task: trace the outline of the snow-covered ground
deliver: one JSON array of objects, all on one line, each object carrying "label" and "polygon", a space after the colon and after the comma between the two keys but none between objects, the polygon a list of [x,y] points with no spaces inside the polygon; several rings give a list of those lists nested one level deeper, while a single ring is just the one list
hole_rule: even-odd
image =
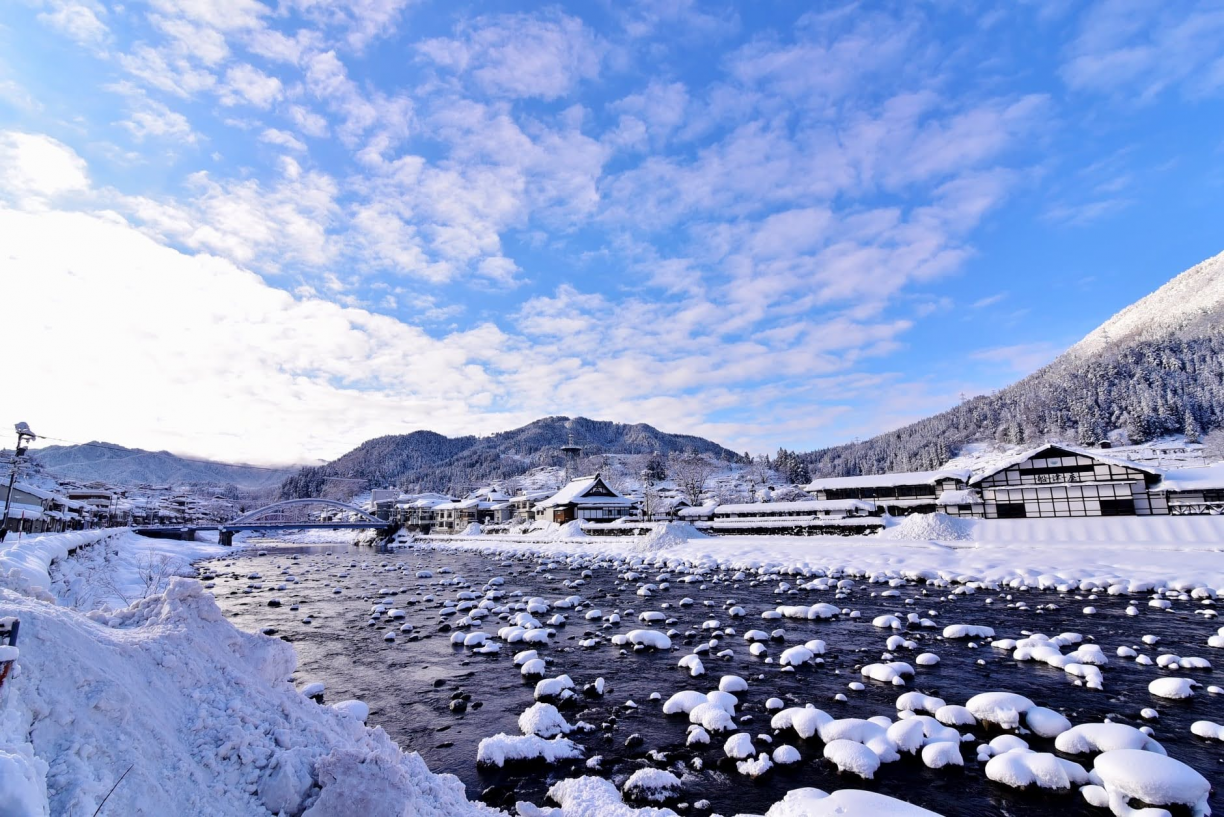
[{"label": "snow-covered ground", "polygon": [[603,553],[618,557],[646,552],[670,561],[745,569],[768,565],[803,570],[836,570],[856,576],[890,571],[916,575],[941,574],[946,577],[997,582],[1024,581],[1037,587],[1091,581],[1106,587],[1115,583],[1224,588],[1224,516],[1128,517],[1077,519],[988,520],[961,519],[938,515],[915,515],[875,536],[702,536],[683,538],[655,533],[668,544],[660,548],[644,548],[642,537],[580,537],[487,535],[476,537],[428,537],[431,544],[552,553]]},{"label": "snow-covered ground", "polygon": [[[480,815],[502,813],[467,800],[457,778],[432,773],[417,754],[403,751],[380,729],[369,729],[351,714],[362,707],[325,707],[306,698],[287,681],[297,663],[292,646],[278,639],[245,633],[229,624],[202,583],[163,574],[163,557],[185,561],[221,553],[219,545],[145,539],[129,532],[104,531],[10,540],[0,550],[0,612],[22,620],[15,669],[0,689],[0,815],[92,814],[108,793],[107,814],[354,814]],[[768,565],[859,574],[940,575],[948,580],[1019,581],[1034,587],[1079,584],[1224,588],[1224,517],[1192,517],[990,521],[913,517],[874,537],[704,537],[680,527],[656,531],[649,542],[633,537],[519,538],[497,535],[429,539],[431,544],[458,547],[650,557],[656,560],[746,568]],[[558,784],[553,795],[560,809],[521,804],[520,815],[669,815],[669,810],[626,806],[606,780],[583,778]],[[810,793],[779,804],[770,814],[832,814],[849,795]],[[128,608],[123,602],[153,592]]]}]

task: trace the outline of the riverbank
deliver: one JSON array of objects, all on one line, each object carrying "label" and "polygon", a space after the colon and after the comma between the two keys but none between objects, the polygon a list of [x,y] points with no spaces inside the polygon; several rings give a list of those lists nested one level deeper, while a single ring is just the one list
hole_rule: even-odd
[{"label": "riverbank", "polygon": [[1040,587],[1089,584],[1105,587],[1121,584],[1129,588],[1175,587],[1189,590],[1201,587],[1224,591],[1224,516],[1130,517],[1081,519],[963,520],[937,515],[909,517],[878,535],[856,537],[826,536],[703,536],[686,525],[670,526],[670,532],[656,532],[655,538],[530,535],[433,536],[417,538],[434,546],[486,549],[508,553],[601,554],[616,558],[640,556],[675,565],[688,564],[739,570],[772,567],[809,573],[824,571],[857,576],[890,573],[901,576],[936,577],[1003,584],[1022,583]]},{"label": "riverbank", "polygon": [[[417,754],[403,751],[380,729],[370,729],[343,710],[309,701],[287,682],[298,660],[291,645],[277,639],[243,632],[228,623],[201,581],[171,576],[164,590],[117,611],[95,596],[96,610],[74,609],[57,603],[72,600],[86,607],[79,587],[94,567],[112,573],[108,585],[133,590],[139,579],[141,555],[178,547],[176,558],[201,558],[227,551],[216,545],[145,539],[128,532],[62,538],[36,537],[3,551],[0,612],[21,619],[18,660],[0,692],[0,811],[6,815],[92,815],[105,798],[105,814],[331,815],[349,813],[485,816],[499,813],[465,799],[462,785],[452,776],[432,774]],[[66,555],[74,548],[82,560],[76,564]]]}]

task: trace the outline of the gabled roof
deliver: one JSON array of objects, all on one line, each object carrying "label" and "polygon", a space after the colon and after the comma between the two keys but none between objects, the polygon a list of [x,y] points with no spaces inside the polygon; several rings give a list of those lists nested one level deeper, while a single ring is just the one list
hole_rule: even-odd
[{"label": "gabled roof", "polygon": [[[545,509],[568,504],[629,506],[633,504],[633,500],[617,494],[604,482],[598,473],[591,476],[576,478],[569,483],[552,496],[537,505],[537,509]],[[610,492],[610,496],[601,495],[587,496],[588,492],[598,486]]]},{"label": "gabled roof", "polygon": [[933,484],[942,479],[957,479],[963,481],[967,480],[971,473],[968,469],[943,469],[933,471],[907,472],[818,479],[812,481],[804,490],[810,491],[878,487],[891,487],[903,485],[922,485]]},{"label": "gabled roof", "polygon": [[1084,449],[1059,443],[1047,443],[1016,455],[1002,462],[993,463],[988,469],[975,474],[969,480],[969,484],[977,484],[986,478],[1038,456],[1042,453],[1051,449],[1058,449],[1075,455],[1087,457],[1106,464],[1129,468],[1154,476],[1159,476],[1160,472],[1148,467],[1129,461],[1105,455],[1096,450]]},{"label": "gabled roof", "polygon": [[1218,463],[1208,466],[1171,470],[1164,473],[1159,490],[1176,491],[1195,491],[1224,489],[1224,463]]}]

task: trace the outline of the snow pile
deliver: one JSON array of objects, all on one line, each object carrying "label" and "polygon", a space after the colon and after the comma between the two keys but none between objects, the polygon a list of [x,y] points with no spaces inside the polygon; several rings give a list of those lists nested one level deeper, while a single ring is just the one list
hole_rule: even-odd
[{"label": "snow pile", "polygon": [[34,804],[22,814],[92,814],[118,780],[105,809],[114,814],[263,814],[410,813],[429,816],[498,814],[485,806],[466,802],[463,785],[451,775],[432,775],[419,755],[403,753],[382,730],[364,727],[352,706],[343,711],[309,701],[286,681],[297,662],[292,647],[281,640],[241,632],[230,624],[199,582],[176,577],[165,591],[116,614],[96,612],[89,616],[0,589],[0,609],[21,618],[21,656],[0,700],[0,789]]},{"label": "snow pile", "polygon": [[547,763],[554,763],[560,760],[571,759],[579,759],[584,756],[582,747],[563,737],[559,736],[549,740],[534,735],[514,736],[501,733],[481,740],[477,752],[477,763],[481,765],[495,765],[501,768],[507,762],[542,760]]},{"label": "snow pile", "polygon": [[870,815],[874,817],[940,817],[936,813],[888,796],[868,791],[852,789],[841,789],[830,794],[815,788],[800,788],[788,792],[786,796],[767,811],[764,817],[844,817],[848,815]]},{"label": "snow pile", "polygon": [[1153,806],[1172,805],[1190,806],[1196,815],[1210,814],[1207,804],[1210,788],[1208,780],[1184,763],[1169,757],[1140,750],[1125,749],[1102,753],[1096,758],[1091,776],[1094,784],[1102,786],[1109,797],[1110,805],[1115,814],[1133,813],[1128,810],[1124,811],[1115,806],[1126,806],[1129,799],[1134,798]]},{"label": "snow pile", "polygon": [[973,519],[954,517],[940,513],[932,514],[912,514],[905,517],[898,523],[887,527],[877,535],[877,538],[895,540],[967,541],[974,538],[976,523]]},{"label": "snow pile", "polygon": [[604,778],[585,776],[580,778],[567,779],[553,785],[548,792],[549,798],[560,804],[557,808],[539,807],[526,801],[515,804],[518,817],[678,817],[672,809],[651,807],[635,808],[624,803],[620,794],[612,782]]},{"label": "snow pile", "polygon": [[458,535],[463,536],[479,536],[483,535],[483,529],[479,523],[473,522],[466,526],[464,530]]},{"label": "snow pile", "polygon": [[667,522],[655,526],[640,542],[637,548],[638,552],[651,553],[687,544],[690,540],[707,539],[707,535],[696,528],[690,523],[684,522]]},{"label": "snow pile", "polygon": [[681,780],[669,772],[659,769],[647,767],[635,771],[623,785],[622,790],[626,796],[636,799],[645,800],[653,802],[661,802],[676,796],[681,788]]}]

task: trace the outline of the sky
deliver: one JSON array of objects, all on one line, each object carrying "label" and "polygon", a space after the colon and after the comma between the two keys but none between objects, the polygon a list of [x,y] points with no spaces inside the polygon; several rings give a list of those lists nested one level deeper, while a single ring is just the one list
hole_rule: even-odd
[{"label": "sky", "polygon": [[651,424],[748,451],[805,450],[874,435],[1010,383],[1046,363],[1120,308],[1224,247],[1224,2],[740,2],[589,0],[573,3],[275,0],[9,0],[0,19],[0,317],[10,352],[0,422],[26,421],[50,442],[98,440],[232,461],[279,464],[328,460],[375,436],[421,430],[482,435],[557,414]]}]

